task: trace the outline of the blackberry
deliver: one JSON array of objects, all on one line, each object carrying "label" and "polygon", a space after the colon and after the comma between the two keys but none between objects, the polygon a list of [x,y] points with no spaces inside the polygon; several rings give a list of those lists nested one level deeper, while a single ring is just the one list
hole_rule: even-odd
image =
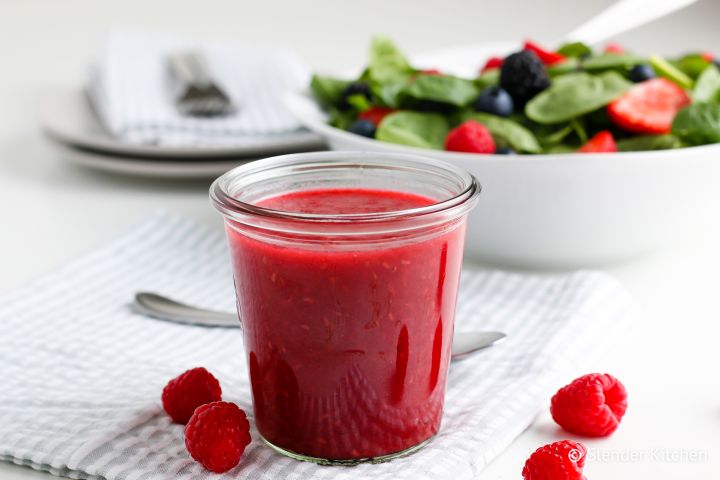
[{"label": "blackberry", "polygon": [[525,104],[536,95],[545,89],[550,86],[550,80],[544,65],[535,53],[527,50],[523,50],[509,55],[505,60],[501,68],[500,79],[500,86],[510,94],[516,107],[524,107]]},{"label": "blackberry", "polygon": [[368,84],[364,82],[353,82],[346,87],[342,92],[338,104],[338,108],[341,110],[348,110],[351,106],[348,102],[348,98],[355,95],[362,95],[370,102],[373,98],[372,92]]}]

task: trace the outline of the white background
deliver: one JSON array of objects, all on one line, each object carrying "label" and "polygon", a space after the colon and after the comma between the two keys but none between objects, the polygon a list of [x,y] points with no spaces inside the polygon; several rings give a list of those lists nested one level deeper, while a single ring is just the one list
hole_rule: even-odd
[{"label": "white background", "polygon": [[[219,225],[219,219],[207,202],[207,182],[162,182],[94,173],[64,164],[43,138],[36,119],[43,92],[58,86],[80,84],[104,31],[116,24],[292,45],[314,68],[331,71],[359,66],[372,33],[389,34],[411,53],[458,44],[529,37],[550,42],[610,2],[595,0],[556,1],[404,0],[212,1],[0,0],[0,253],[0,293],[6,292],[53,268],[104,243],[159,207],[185,214],[205,223]],[[720,287],[718,283],[720,220],[690,234],[683,242],[632,263],[608,268],[646,308],[646,317],[594,367],[622,378],[630,393],[630,409],[619,430],[608,440],[585,441],[592,454],[585,471],[589,479],[656,478],[717,478],[720,467],[720,357],[717,344],[720,337]],[[708,49],[720,54],[720,1],[705,0],[676,15],[617,39],[644,52],[678,53],[690,49]],[[564,437],[544,411],[533,426],[478,478],[483,479],[518,479],[527,455],[541,445]],[[44,474],[0,463],[0,479],[49,478]]]}]

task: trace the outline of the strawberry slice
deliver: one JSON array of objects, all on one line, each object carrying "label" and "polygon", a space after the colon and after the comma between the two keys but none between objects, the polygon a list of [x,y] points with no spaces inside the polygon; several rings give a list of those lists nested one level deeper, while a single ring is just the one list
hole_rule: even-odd
[{"label": "strawberry slice", "polygon": [[656,78],[637,84],[623,95],[609,104],[607,110],[610,118],[617,125],[630,132],[644,134],[662,134],[670,132],[673,119],[678,111],[689,104],[691,100],[686,92],[680,87],[668,79],[662,78]]},{"label": "strawberry slice", "polygon": [[594,153],[613,152],[617,152],[617,146],[611,132],[606,130],[605,130],[598,133],[594,136],[586,143],[578,149],[578,152],[583,153]]},{"label": "strawberry slice", "polygon": [[551,65],[565,60],[567,58],[565,56],[559,53],[547,50],[541,47],[537,44],[529,40],[525,42],[523,49],[534,52],[540,59],[545,65]]},{"label": "strawberry slice", "polygon": [[377,127],[384,118],[397,110],[389,108],[381,107],[372,107],[358,114],[358,118],[363,120],[367,120],[373,123]]},{"label": "strawberry slice", "polygon": [[445,74],[441,71],[437,69],[424,69],[419,72],[426,75],[431,75],[444,76]]},{"label": "strawberry slice", "polygon": [[504,58],[495,56],[489,58],[481,69],[479,73],[483,73],[490,70],[502,67],[504,62]]},{"label": "strawberry slice", "polygon": [[609,43],[605,46],[604,51],[605,53],[622,54],[626,52],[625,48],[621,45],[617,43]]}]

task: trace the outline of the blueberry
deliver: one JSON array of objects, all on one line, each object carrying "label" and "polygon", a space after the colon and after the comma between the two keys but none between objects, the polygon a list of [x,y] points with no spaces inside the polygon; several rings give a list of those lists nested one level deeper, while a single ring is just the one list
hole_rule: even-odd
[{"label": "blueberry", "polygon": [[636,83],[643,82],[655,78],[656,76],[655,72],[651,66],[647,64],[638,64],[633,67],[629,74],[629,79]]},{"label": "blueberry", "polygon": [[474,109],[479,112],[484,112],[505,117],[509,116],[513,111],[513,99],[506,90],[496,86],[491,86],[482,91],[474,103]]},{"label": "blueberry", "polygon": [[363,95],[368,101],[372,101],[373,96],[370,88],[367,83],[363,82],[352,82],[342,91],[338,105],[341,110],[346,110],[351,107],[348,102],[348,98],[355,95]]},{"label": "blueberry", "polygon": [[716,59],[715,58],[712,62],[715,66],[717,68],[720,70],[720,60]]},{"label": "blueberry", "polygon": [[495,150],[495,154],[502,155],[515,155],[516,151],[509,147],[499,147]]},{"label": "blueberry", "polygon": [[353,133],[366,137],[370,138],[374,138],[376,130],[375,126],[372,122],[368,120],[361,119],[356,121],[351,124],[348,130]]}]

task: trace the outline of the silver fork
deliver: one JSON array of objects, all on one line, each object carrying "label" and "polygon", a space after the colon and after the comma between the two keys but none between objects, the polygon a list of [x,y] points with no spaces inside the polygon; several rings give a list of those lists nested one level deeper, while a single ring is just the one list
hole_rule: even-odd
[{"label": "silver fork", "polygon": [[212,79],[209,66],[206,59],[200,51],[185,51],[173,53],[168,56],[168,64],[173,81],[176,85],[176,92],[175,101],[178,109],[183,115],[202,116],[217,116],[232,113],[235,109],[229,97]]}]

